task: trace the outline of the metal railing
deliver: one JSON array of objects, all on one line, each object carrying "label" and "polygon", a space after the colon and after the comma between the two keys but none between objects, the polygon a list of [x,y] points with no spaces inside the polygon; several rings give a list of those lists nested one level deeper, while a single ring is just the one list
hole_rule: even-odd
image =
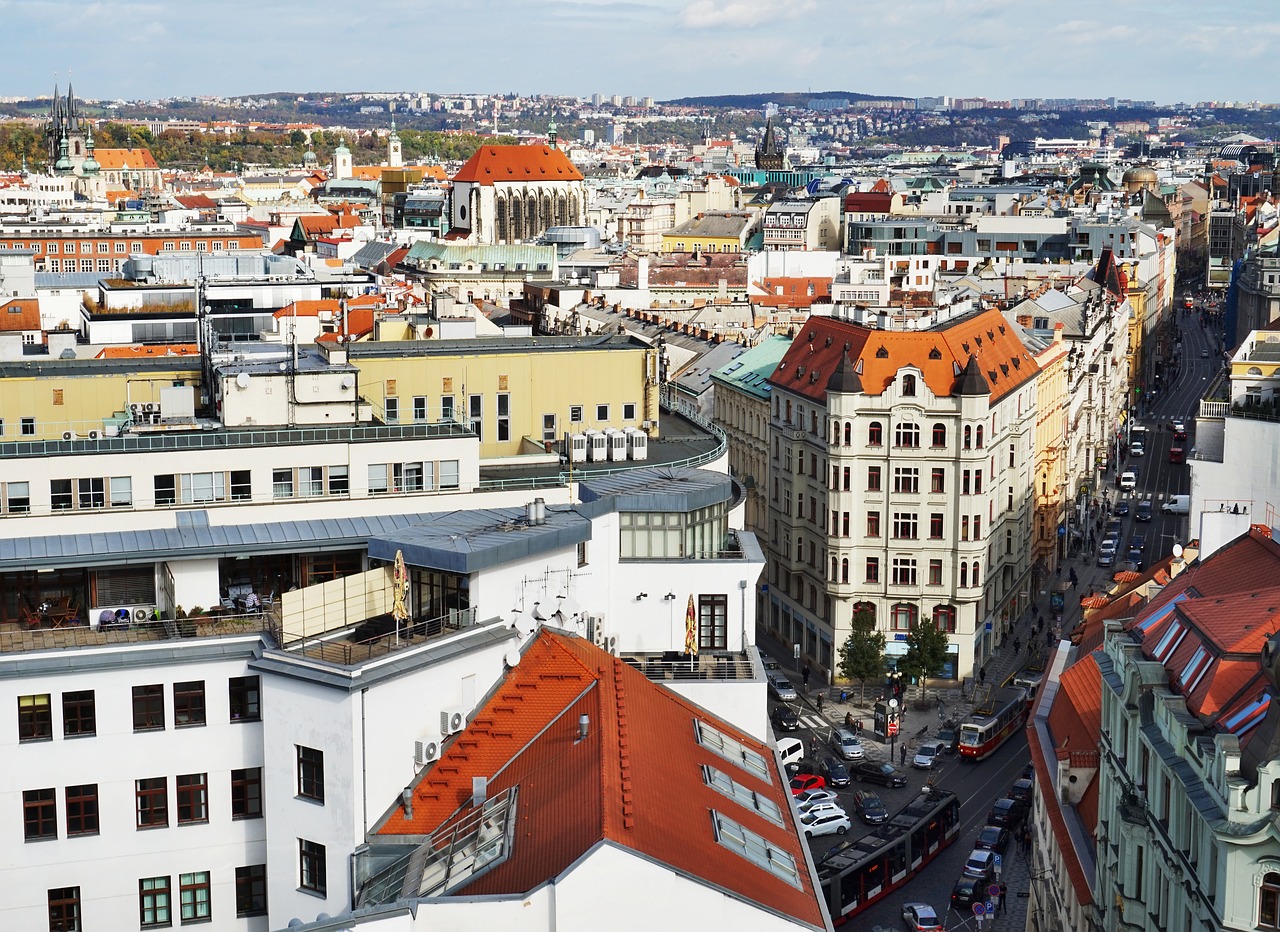
[{"label": "metal railing", "polygon": [[[405,648],[423,644],[432,639],[475,625],[478,617],[476,609],[472,607],[432,619],[400,623],[397,630],[356,641],[333,639],[320,640],[315,638],[295,639],[285,646],[286,650],[317,660],[341,666],[354,666]],[[277,643],[284,644],[282,632],[277,627],[272,631]],[[351,632],[360,629],[358,624]]]},{"label": "metal railing", "polygon": [[621,659],[655,681],[689,679],[700,679],[730,681],[746,681],[755,678],[756,671],[751,659],[744,653],[733,654],[703,652],[693,656],[665,654],[625,654]]},{"label": "metal railing", "polygon": [[77,647],[99,647],[107,645],[182,640],[199,640],[269,633],[278,628],[278,622],[267,612],[262,613],[213,616],[177,620],[169,619],[136,623],[120,628],[110,625],[95,629],[83,624],[67,625],[55,628],[27,627],[14,630],[0,629],[0,654]]}]

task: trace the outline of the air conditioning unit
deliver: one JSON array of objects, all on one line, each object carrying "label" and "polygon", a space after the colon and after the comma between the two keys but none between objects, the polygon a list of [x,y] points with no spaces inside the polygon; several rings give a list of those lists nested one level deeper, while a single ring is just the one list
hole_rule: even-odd
[{"label": "air conditioning unit", "polygon": [[87,434],[87,438],[92,441],[95,441],[101,439],[101,432],[98,430],[90,430]]},{"label": "air conditioning unit", "polygon": [[441,710],[440,717],[441,734],[450,735],[461,731],[466,726],[466,714],[464,709],[460,708]]},{"label": "air conditioning unit", "polygon": [[67,441],[72,441],[78,439],[76,434],[71,431],[64,431],[62,434],[62,440]]},{"label": "air conditioning unit", "polygon": [[416,764],[423,765],[438,760],[441,752],[441,742],[437,740],[425,739],[415,741],[415,753],[414,758]]}]

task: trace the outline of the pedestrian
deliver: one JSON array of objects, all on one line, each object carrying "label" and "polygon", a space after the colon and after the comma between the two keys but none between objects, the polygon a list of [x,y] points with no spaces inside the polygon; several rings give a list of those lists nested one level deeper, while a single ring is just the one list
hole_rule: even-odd
[{"label": "pedestrian", "polygon": [[847,711],[845,718],[845,727],[852,732],[855,731],[853,715],[851,711]]},{"label": "pedestrian", "polygon": [[821,690],[817,696],[817,710],[822,713],[824,702],[824,694]]},{"label": "pedestrian", "polygon": [[999,911],[1002,913],[1006,912],[1006,903],[1007,887],[1006,883],[1002,881],[999,885]]},{"label": "pedestrian", "polygon": [[1021,644],[1021,639],[1015,638],[1013,642],[1014,652],[1015,656],[1019,655]]},{"label": "pedestrian", "polygon": [[985,685],[986,674],[985,671],[985,666],[980,668],[978,676],[979,676],[980,684]]},{"label": "pedestrian", "polygon": [[963,677],[961,683],[962,699],[967,699],[968,683],[967,677]]},{"label": "pedestrian", "polygon": [[818,751],[818,743],[816,735],[811,735],[810,742],[810,756],[816,759]]},{"label": "pedestrian", "polygon": [[802,682],[804,690],[807,692],[808,684],[811,671],[809,666],[806,662],[802,668]]},{"label": "pedestrian", "polygon": [[860,737],[863,732],[863,720],[860,718],[858,718],[855,723],[856,727],[855,732]]},{"label": "pedestrian", "polygon": [[905,741],[904,741],[900,748],[900,766],[905,766],[905,762],[907,754],[907,747]]}]

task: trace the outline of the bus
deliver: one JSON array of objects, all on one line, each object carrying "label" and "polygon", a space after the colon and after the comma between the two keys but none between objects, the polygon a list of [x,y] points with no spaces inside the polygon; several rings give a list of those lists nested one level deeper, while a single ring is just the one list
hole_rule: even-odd
[{"label": "bus", "polygon": [[835,925],[841,925],[910,880],[954,840],[960,829],[960,806],[958,796],[951,791],[929,786],[891,819],[860,839],[842,843],[831,850],[817,865],[823,895]]},{"label": "bus", "polygon": [[962,758],[974,761],[982,760],[994,752],[1010,737],[1025,726],[1030,710],[1025,690],[1019,687],[1003,687],[993,691],[988,699],[978,703],[970,717],[961,723],[959,730],[959,753]]}]

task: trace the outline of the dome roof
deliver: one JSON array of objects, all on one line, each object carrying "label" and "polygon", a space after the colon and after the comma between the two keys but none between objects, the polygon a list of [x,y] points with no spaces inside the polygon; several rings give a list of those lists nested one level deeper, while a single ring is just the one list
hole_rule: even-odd
[{"label": "dome roof", "polygon": [[1135,166],[1127,170],[1122,177],[1122,183],[1127,186],[1130,185],[1150,184],[1158,182],[1158,177],[1155,171],[1148,165],[1144,163]]}]

